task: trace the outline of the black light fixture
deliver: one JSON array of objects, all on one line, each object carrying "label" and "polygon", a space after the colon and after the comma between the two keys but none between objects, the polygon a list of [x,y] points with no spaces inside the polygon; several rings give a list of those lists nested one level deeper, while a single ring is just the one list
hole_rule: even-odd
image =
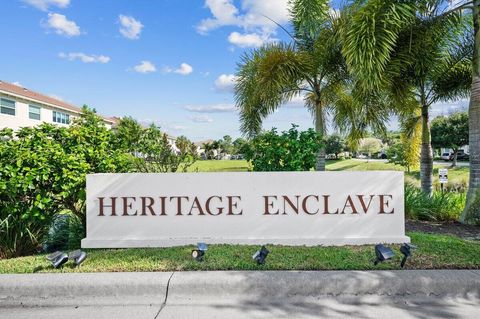
[{"label": "black light fixture", "polygon": [[200,261],[202,261],[206,251],[208,248],[207,244],[203,243],[198,243],[197,245],[197,249],[192,250],[192,256],[195,260]]},{"label": "black light fixture", "polygon": [[52,263],[52,266],[57,269],[58,268],[60,267],[68,261],[68,256],[66,253],[59,251],[57,251],[45,257]]},{"label": "black light fixture", "polygon": [[413,250],[417,249],[418,247],[415,245],[407,243],[405,243],[400,247],[400,251],[404,256],[401,262],[401,268],[404,268],[405,264],[407,260],[411,255]]},{"label": "black light fixture", "polygon": [[379,244],[375,246],[375,250],[376,258],[374,262],[374,265],[376,265],[389,259],[393,258],[394,254],[394,252],[390,248],[385,246],[381,244]]},{"label": "black light fixture", "polygon": [[72,260],[75,264],[77,266],[79,266],[87,257],[87,253],[81,250],[76,250],[71,252],[70,252],[68,256],[68,259]]},{"label": "black light fixture", "polygon": [[266,258],[269,253],[269,250],[264,246],[262,246],[252,257],[252,259],[256,261],[258,265],[263,265],[265,262]]}]

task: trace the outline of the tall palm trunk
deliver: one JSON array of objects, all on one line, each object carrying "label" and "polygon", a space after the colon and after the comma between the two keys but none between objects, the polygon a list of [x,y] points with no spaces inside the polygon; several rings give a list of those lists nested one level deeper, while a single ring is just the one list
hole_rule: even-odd
[{"label": "tall palm trunk", "polygon": [[[324,112],[321,101],[317,101],[316,103],[315,110],[315,129],[318,134],[323,138],[325,131],[325,123]],[[317,155],[316,170],[319,171],[325,171],[325,148],[323,145],[319,151],[318,151]]]},{"label": "tall palm trunk", "polygon": [[466,205],[460,219],[461,223],[476,224],[480,224],[480,0],[475,0],[473,9],[474,31],[473,73],[471,95],[469,107],[469,139],[470,161],[470,172],[469,187]]},{"label": "tall palm trunk", "polygon": [[422,191],[430,196],[432,195],[433,164],[433,152],[431,144],[431,139],[429,117],[429,113],[428,106],[422,103],[422,142],[421,146],[420,169],[420,173],[421,185]]}]

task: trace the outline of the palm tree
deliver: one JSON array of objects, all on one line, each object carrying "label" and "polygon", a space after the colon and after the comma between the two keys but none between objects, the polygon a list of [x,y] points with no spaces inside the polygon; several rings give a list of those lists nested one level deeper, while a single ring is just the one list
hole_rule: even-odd
[{"label": "palm tree", "polygon": [[366,0],[356,2],[350,7],[351,19],[347,29],[343,29],[343,52],[349,65],[355,75],[362,83],[365,90],[387,90],[399,106],[404,100],[404,104],[399,113],[412,131],[419,124],[422,128],[422,137],[420,166],[421,184],[422,190],[428,194],[432,194],[433,164],[433,156],[430,132],[430,106],[438,101],[448,101],[468,96],[471,80],[471,58],[473,50],[470,28],[468,21],[469,17],[463,16],[459,10],[448,11],[445,0],[420,0],[407,2],[399,0]]},{"label": "palm tree", "polygon": [[[326,113],[331,110],[338,99],[347,95],[348,74],[337,35],[338,19],[330,15],[329,0],[292,0],[290,3],[291,21],[293,28],[293,35],[284,29],[291,37],[293,43],[271,43],[244,55],[238,67],[235,94],[237,106],[240,110],[241,128],[242,132],[250,137],[260,132],[263,119],[294,97],[303,96],[306,106],[311,112],[314,118],[315,128],[319,135],[323,136],[326,130]],[[321,148],[317,155],[316,170],[325,170],[325,149]]]}]

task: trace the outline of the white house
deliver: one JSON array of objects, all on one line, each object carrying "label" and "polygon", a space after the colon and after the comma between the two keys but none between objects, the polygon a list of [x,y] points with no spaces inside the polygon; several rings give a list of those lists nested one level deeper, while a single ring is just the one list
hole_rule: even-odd
[{"label": "white house", "polygon": [[[72,105],[51,97],[35,92],[23,87],[9,83],[0,80],[0,129],[6,128],[10,128],[16,131],[22,127],[30,127],[35,126],[44,122],[56,124],[62,126],[68,126],[71,122],[73,118],[78,117],[81,113],[81,108]],[[116,123],[116,119],[102,116],[106,126],[110,128]]]}]

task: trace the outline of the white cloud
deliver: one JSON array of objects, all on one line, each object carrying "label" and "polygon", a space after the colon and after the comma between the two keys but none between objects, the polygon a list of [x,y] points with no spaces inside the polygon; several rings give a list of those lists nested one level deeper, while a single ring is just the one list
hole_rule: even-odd
[{"label": "white cloud", "polygon": [[188,75],[192,73],[193,71],[193,67],[190,65],[186,63],[181,63],[181,65],[177,68],[175,69],[171,67],[167,66],[164,67],[163,70],[164,73],[175,73],[183,75]]},{"label": "white cloud", "polygon": [[120,15],[119,14],[119,19],[121,26],[119,30],[121,34],[125,37],[129,39],[139,39],[139,37],[143,27],[144,27],[142,23],[139,21],[130,16]]},{"label": "white cloud", "polygon": [[217,28],[224,26],[235,26],[243,29],[245,33],[234,32],[230,34],[229,41],[234,44],[241,47],[257,47],[268,41],[273,41],[272,37],[276,32],[277,26],[273,21],[284,25],[289,19],[288,0],[242,0],[240,9],[235,6],[233,0],[205,0],[205,6],[211,11],[212,17],[202,20],[197,26],[197,31],[201,34],[205,34]]},{"label": "white cloud", "polygon": [[88,55],[84,53],[78,52],[65,53],[61,52],[60,54],[59,52],[59,57],[70,61],[79,60],[83,62],[84,63],[102,63],[104,64],[109,62],[110,61],[110,57],[102,55]]},{"label": "white cloud", "polygon": [[70,4],[70,0],[23,0],[23,2],[24,2],[39,9],[43,11],[47,11],[50,6],[55,6],[61,8],[66,8]]},{"label": "white cloud", "polygon": [[55,30],[55,33],[69,37],[78,36],[81,34],[79,26],[73,21],[67,19],[65,15],[54,13],[49,13],[47,22],[46,27],[50,28]]},{"label": "white cloud", "polygon": [[149,73],[156,72],[157,70],[155,66],[152,62],[144,60],[138,65],[134,66],[134,70],[139,73]]},{"label": "white cloud", "polygon": [[213,120],[210,116],[206,115],[198,115],[196,116],[190,117],[191,120],[196,123],[209,123],[213,122]]},{"label": "white cloud", "polygon": [[241,34],[238,32],[232,32],[228,37],[228,41],[233,44],[237,46],[242,48],[251,47],[258,47],[262,46],[265,41],[265,37],[255,33],[245,34]]},{"label": "white cloud", "polygon": [[175,73],[183,75],[187,75],[192,73],[193,71],[193,67],[186,63],[182,63],[178,69],[174,70],[174,74]]},{"label": "white cloud", "polygon": [[190,105],[184,106],[184,109],[191,112],[204,113],[222,113],[233,112],[237,111],[235,105],[231,104],[215,104],[211,105]]},{"label": "white cloud", "polygon": [[236,78],[237,77],[233,74],[221,74],[215,81],[215,87],[217,91],[224,92],[233,92],[235,84]]}]

